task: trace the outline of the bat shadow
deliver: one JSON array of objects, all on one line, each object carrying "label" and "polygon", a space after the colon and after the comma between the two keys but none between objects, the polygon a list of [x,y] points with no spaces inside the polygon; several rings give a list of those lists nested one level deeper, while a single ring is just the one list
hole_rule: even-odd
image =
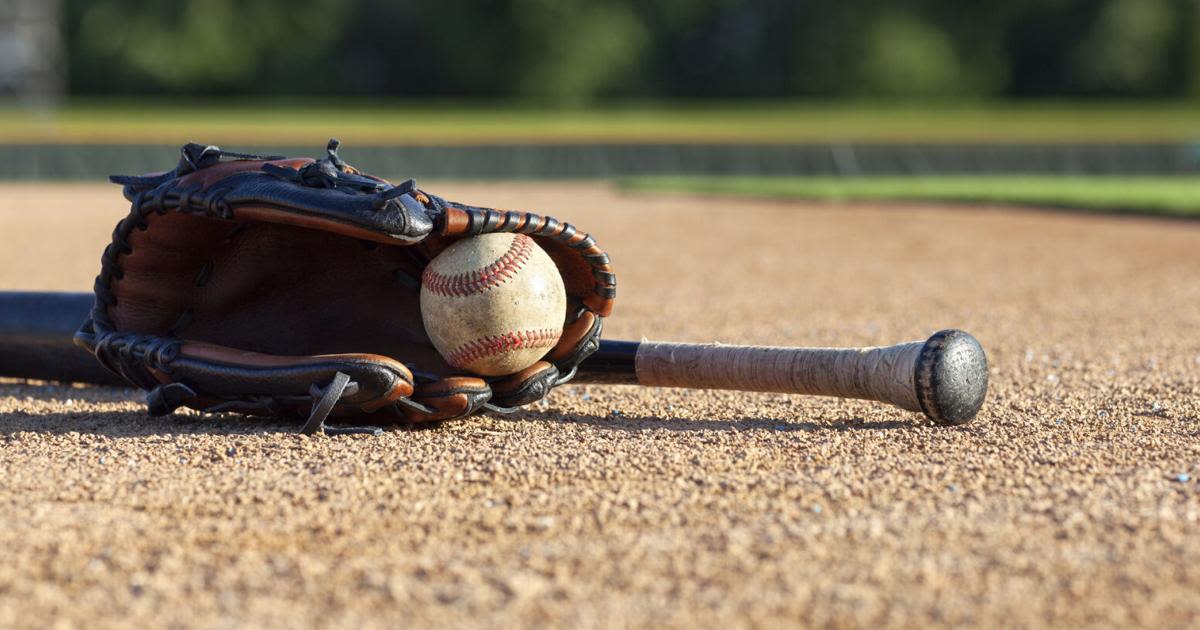
[{"label": "bat shadow", "polygon": [[[0,400],[8,397],[8,402],[0,402],[0,439],[24,432],[51,434],[88,434],[113,438],[158,436],[287,434],[296,434],[304,423],[303,419],[243,415],[234,413],[204,414],[187,410],[159,417],[149,415],[145,410],[142,393],[134,389],[20,382],[0,383]],[[136,408],[121,410],[95,410],[92,406],[98,403],[134,403]]]},{"label": "bat shadow", "polygon": [[296,433],[302,423],[278,418],[257,418],[231,414],[196,415],[190,414],[174,414],[158,417],[135,411],[122,412],[115,411],[67,413],[56,412],[42,414],[22,412],[0,414],[0,436],[8,436],[25,432],[59,434],[80,433],[114,438],[174,435],[238,435],[284,433]]},{"label": "bat shadow", "polygon": [[822,433],[867,430],[873,431],[910,429],[919,426],[919,422],[912,420],[866,420],[856,417],[826,421],[801,420],[761,417],[710,419],[666,418],[648,415],[612,415],[564,414],[550,410],[522,412],[506,416],[492,416],[495,420],[515,422],[542,422],[590,426],[601,430],[637,433],[655,431],[692,432],[731,431],[758,431]]},{"label": "bat shadow", "polygon": [[[148,415],[143,409],[102,411],[72,408],[81,402],[130,402],[142,397],[136,390],[116,388],[87,388],[83,391],[67,387],[0,384],[0,394],[29,403],[0,413],[0,437],[25,432],[58,434],[81,433],[115,438],[172,435],[222,435],[295,434],[303,423],[301,419],[245,416],[233,413],[207,414],[186,411],[158,417]],[[905,430],[921,425],[915,419],[873,420],[851,417],[817,421],[756,416],[713,418],[672,418],[650,415],[565,413],[551,408],[543,410],[526,408],[510,415],[488,414],[494,422],[538,422],[592,427],[599,430],[638,433],[656,431],[689,432],[721,432],[755,431],[823,433],[865,430]],[[414,431],[435,430],[447,423],[384,426],[385,431]],[[471,422],[467,419],[450,422]]]},{"label": "bat shadow", "polygon": [[[88,434],[114,438],[160,436],[296,434],[302,424],[302,420],[268,417],[250,417],[237,414],[204,414],[186,413],[155,417],[139,411],[63,412],[58,411],[45,413],[20,411],[0,414],[0,436],[7,437],[19,433]],[[536,422],[592,427],[599,430],[638,433],[658,431],[685,432],[731,432],[754,431],[824,433],[868,430],[869,431],[914,429],[919,423],[902,420],[870,421],[857,418],[820,422],[754,417],[721,420],[666,418],[642,415],[597,415],[565,414],[548,411],[489,416],[493,421],[521,423]],[[383,427],[386,432],[436,430],[447,423],[429,423],[416,425],[397,425]],[[471,422],[467,419],[452,422]]]}]

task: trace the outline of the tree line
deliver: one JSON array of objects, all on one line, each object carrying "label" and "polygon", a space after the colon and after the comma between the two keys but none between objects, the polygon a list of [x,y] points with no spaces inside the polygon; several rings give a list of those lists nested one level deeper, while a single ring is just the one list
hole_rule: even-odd
[{"label": "tree line", "polygon": [[251,95],[343,95],[518,99],[570,105],[605,99],[849,97],[912,98],[1076,97],[1089,98],[1186,97],[1200,92],[1200,3],[1190,0],[511,0],[180,0],[65,0],[63,5],[69,92],[76,94]]}]

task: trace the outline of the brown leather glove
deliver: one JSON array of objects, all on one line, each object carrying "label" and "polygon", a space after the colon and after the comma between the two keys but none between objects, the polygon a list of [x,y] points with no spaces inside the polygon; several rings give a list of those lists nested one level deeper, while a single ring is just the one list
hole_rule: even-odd
[{"label": "brown leather glove", "polygon": [[[133,205],[130,214],[117,225],[95,283],[95,308],[74,339],[110,369],[146,391],[150,414],[164,415],[183,405],[203,411],[308,417],[304,432],[323,430],[325,419],[367,416],[371,424],[432,421],[461,417],[485,410],[505,412],[539,399],[573,376],[576,366],[598,346],[603,318],[611,312],[616,282],[606,254],[590,236],[549,216],[458,205],[417,189],[411,180],[398,185],[359,172],[339,159],[336,140],[331,140],[324,159],[249,156],[198,144],[185,144],[179,165],[170,172],[139,177],[113,176]],[[565,282],[568,305],[562,337],[543,360],[517,374],[485,379],[456,372],[436,352],[423,328],[419,307],[420,277],[428,261],[454,240],[492,231],[529,234],[554,260]]]}]

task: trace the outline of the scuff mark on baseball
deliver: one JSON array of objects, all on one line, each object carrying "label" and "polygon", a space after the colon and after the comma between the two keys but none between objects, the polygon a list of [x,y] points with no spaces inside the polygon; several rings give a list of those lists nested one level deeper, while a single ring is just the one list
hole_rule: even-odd
[{"label": "scuff mark on baseball", "polygon": [[450,366],[485,376],[498,376],[516,373],[534,364],[553,348],[561,335],[566,313],[565,290],[561,275],[550,257],[529,237],[523,234],[493,233],[460,240],[450,245],[428,264],[422,275],[420,305],[425,329],[435,347]]}]

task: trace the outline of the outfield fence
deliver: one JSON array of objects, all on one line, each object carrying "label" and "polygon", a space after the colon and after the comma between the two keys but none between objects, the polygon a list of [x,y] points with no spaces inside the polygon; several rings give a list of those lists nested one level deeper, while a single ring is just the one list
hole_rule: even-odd
[{"label": "outfield fence", "polygon": [[[1200,173],[1200,145],[1176,143],[1149,144],[621,144],[545,144],[453,146],[346,146],[341,154],[349,162],[366,171],[392,177],[455,179],[577,179],[659,175],[881,175],[990,174],[1160,175]],[[131,174],[162,170],[177,162],[179,147],[162,145],[0,144],[0,180],[96,180],[115,173]],[[294,156],[320,156],[322,146],[282,146],[264,147],[224,146],[231,150]]]}]

